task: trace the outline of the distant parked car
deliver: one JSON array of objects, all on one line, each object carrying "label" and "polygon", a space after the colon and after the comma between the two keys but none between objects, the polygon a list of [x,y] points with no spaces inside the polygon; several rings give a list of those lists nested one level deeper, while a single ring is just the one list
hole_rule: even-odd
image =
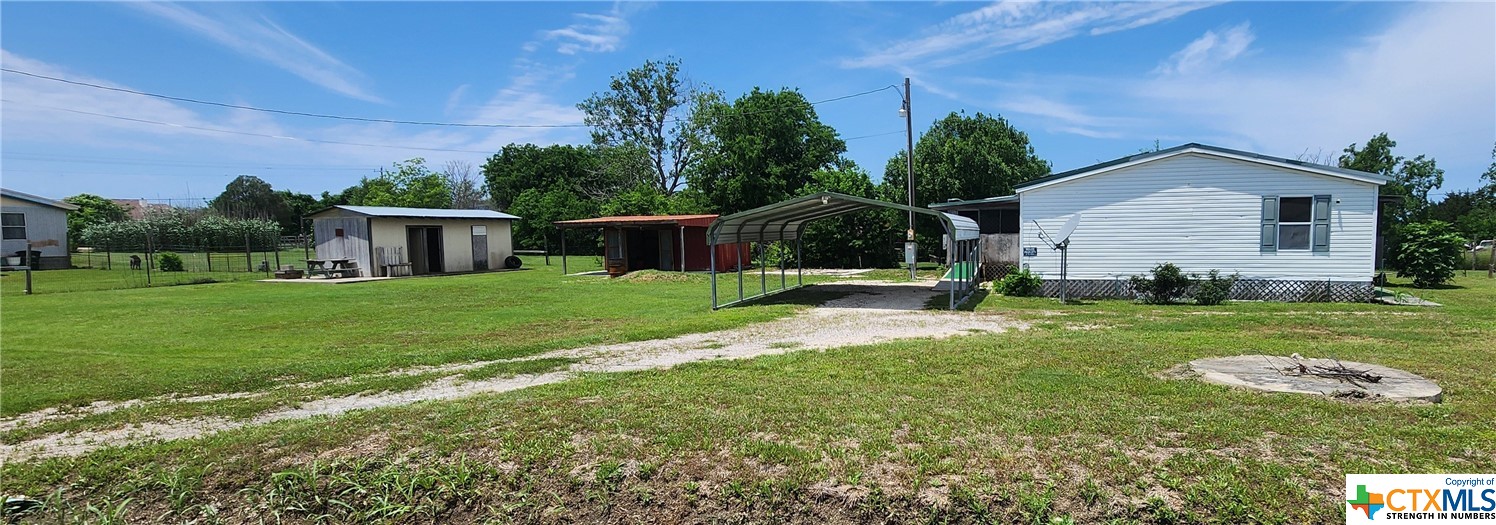
[{"label": "distant parked car", "polygon": [[1472,248],[1472,251],[1479,251],[1490,250],[1493,245],[1493,240],[1482,240]]}]

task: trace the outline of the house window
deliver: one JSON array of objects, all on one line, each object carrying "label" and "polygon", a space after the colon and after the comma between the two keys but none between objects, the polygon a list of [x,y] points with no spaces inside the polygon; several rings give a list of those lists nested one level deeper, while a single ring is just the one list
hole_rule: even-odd
[{"label": "house window", "polygon": [[1278,250],[1309,250],[1311,246],[1311,232],[1313,225],[1313,197],[1284,197],[1279,199],[1278,228]]},{"label": "house window", "polygon": [[22,240],[27,239],[25,215],[22,213],[4,213],[0,215],[0,230],[3,230],[3,240]]}]

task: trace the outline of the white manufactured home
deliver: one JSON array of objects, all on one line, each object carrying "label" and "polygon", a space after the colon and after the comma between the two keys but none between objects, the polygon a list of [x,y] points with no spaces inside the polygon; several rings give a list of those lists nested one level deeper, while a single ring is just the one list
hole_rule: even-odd
[{"label": "white manufactured home", "polygon": [[1017,214],[1018,265],[1043,276],[1046,293],[1056,294],[1062,258],[1041,236],[1056,234],[1067,220],[1078,214],[1082,216],[1070,239],[1066,276],[1072,296],[1127,296],[1126,281],[1132,275],[1147,274],[1155,265],[1169,261],[1187,272],[1203,274],[1216,269],[1224,275],[1239,274],[1241,279],[1231,295],[1239,299],[1324,300],[1360,301],[1370,298],[1378,249],[1379,188],[1389,180],[1379,175],[1197,144],[1131,156],[1030,181],[1015,187],[1016,198],[997,198],[959,203]]},{"label": "white manufactured home", "polygon": [[507,258],[513,255],[512,240],[512,221],[520,217],[491,210],[464,210],[340,205],[318,211],[308,216],[313,220],[317,260],[347,260],[356,271],[349,276],[379,277],[395,275],[467,272],[501,268]]}]

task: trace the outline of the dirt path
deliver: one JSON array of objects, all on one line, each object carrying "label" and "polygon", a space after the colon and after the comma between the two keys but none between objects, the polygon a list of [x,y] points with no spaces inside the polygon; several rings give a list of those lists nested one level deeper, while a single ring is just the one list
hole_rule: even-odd
[{"label": "dirt path", "polygon": [[[516,359],[523,360],[565,357],[579,360],[565,371],[465,381],[460,373],[509,360],[485,361],[398,370],[378,375],[451,374],[411,390],[318,399],[294,407],[266,412],[245,420],[208,417],[151,422],[120,429],[53,434],[18,443],[0,444],[0,462],[83,454],[96,449],[155,440],[186,439],[244,426],[283,420],[335,415],[357,410],[402,405],[423,401],[456,399],[482,393],[497,393],[564,381],[581,372],[615,372],[669,368],[682,363],[721,359],[740,359],[805,350],[816,350],[912,338],[940,338],[978,332],[1001,332],[1026,326],[998,315],[921,310],[933,295],[929,283],[866,282],[817,285],[816,290],[849,294],[791,317],[717,332],[689,334],[673,338],[569,349]],[[117,402],[99,402],[71,412],[47,409],[0,420],[0,431],[151,404],[254,397],[268,392],[242,392],[190,398],[163,397]]]}]

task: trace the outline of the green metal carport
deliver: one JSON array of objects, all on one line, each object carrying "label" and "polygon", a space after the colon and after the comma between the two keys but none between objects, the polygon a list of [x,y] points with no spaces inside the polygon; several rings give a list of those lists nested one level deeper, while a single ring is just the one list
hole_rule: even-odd
[{"label": "green metal carport", "polygon": [[[822,192],[783,201],[758,208],[720,217],[708,228],[707,237],[713,258],[711,277],[712,309],[730,306],[775,293],[803,286],[803,267],[800,242],[806,224],[817,220],[870,209],[890,209],[930,216],[940,220],[951,242],[947,248],[951,253],[949,259],[953,267],[979,267],[981,253],[979,228],[976,222],[966,217],[906,205],[831,192]],[[797,284],[793,287],[787,287],[785,269],[781,265],[781,287],[771,292],[767,287],[766,264],[760,263],[760,293],[745,297],[742,266],[737,269],[738,294],[736,300],[726,303],[719,303],[715,257],[717,244],[759,243],[759,251],[763,253],[763,242],[795,241],[795,255],[797,267]],[[979,272],[952,272],[947,275],[950,287],[949,307],[953,309],[967,299],[977,288]]]}]

